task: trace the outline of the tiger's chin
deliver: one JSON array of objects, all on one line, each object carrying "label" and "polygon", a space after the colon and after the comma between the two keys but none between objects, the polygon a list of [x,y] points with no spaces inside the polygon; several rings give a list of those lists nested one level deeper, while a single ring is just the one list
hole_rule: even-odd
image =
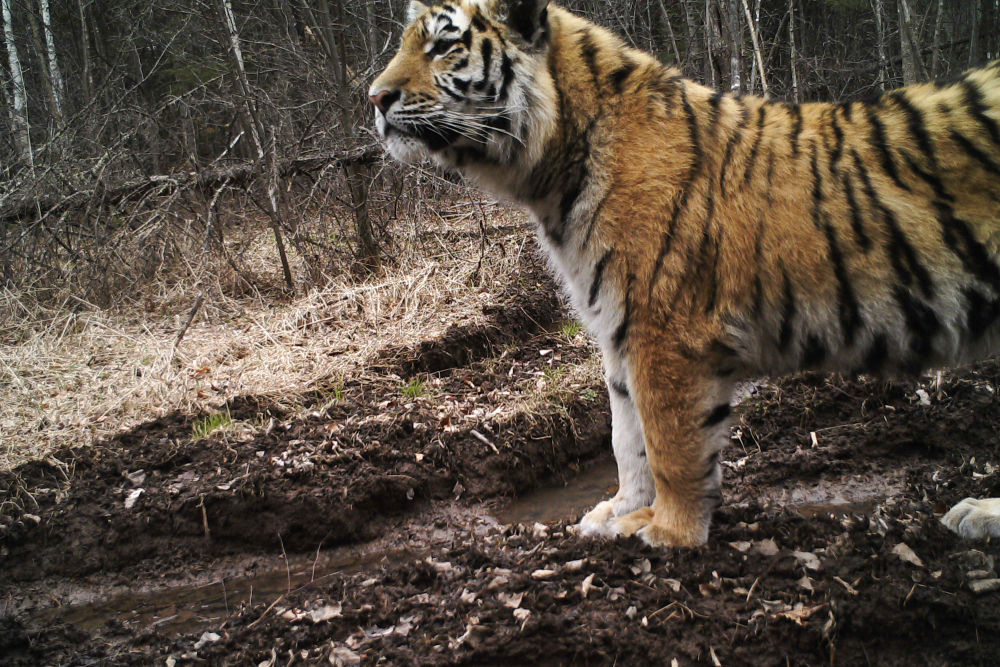
[{"label": "tiger's chin", "polygon": [[391,134],[383,140],[387,150],[393,158],[406,164],[413,165],[432,159],[435,155],[428,146],[419,139],[399,134]]}]

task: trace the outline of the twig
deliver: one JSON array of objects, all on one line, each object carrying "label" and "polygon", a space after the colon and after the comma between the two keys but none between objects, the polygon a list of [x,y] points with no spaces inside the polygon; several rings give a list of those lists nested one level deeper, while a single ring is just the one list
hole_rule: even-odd
[{"label": "twig", "polygon": [[289,568],[287,553],[286,553],[280,533],[277,534],[282,551],[282,553],[286,569],[287,583],[287,592],[291,592],[291,585],[290,566]]},{"label": "twig", "polygon": [[226,586],[225,581],[225,577],[222,577],[221,581],[223,589],[224,596],[224,600],[226,611],[227,616],[231,615],[228,603],[228,598]]},{"label": "twig", "polygon": [[476,430],[471,430],[471,435],[478,440],[484,444],[490,447],[496,454],[500,453],[497,447],[485,436]]},{"label": "twig", "polygon": [[204,497],[203,493],[200,497],[200,501],[199,506],[201,510],[203,522],[204,534],[206,541],[211,539],[209,526],[207,516],[207,511],[204,502]]},{"label": "twig", "polygon": [[204,291],[198,297],[194,305],[191,310],[188,318],[175,339],[171,352],[170,361],[172,361],[179,345],[201,307],[205,299]]},{"label": "twig", "polygon": [[282,600],[285,598],[285,594],[283,594],[276,599],[276,600],[272,602],[256,621],[252,622],[247,628],[252,628],[262,621],[267,614]]}]

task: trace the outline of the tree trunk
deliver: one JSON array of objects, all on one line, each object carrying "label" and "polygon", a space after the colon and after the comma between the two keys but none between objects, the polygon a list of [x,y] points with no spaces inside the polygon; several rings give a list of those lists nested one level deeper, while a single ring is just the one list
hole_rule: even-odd
[{"label": "tree trunk", "polygon": [[877,82],[880,90],[885,92],[888,82],[888,60],[886,48],[885,13],[884,11],[883,0],[873,0],[873,10],[876,22],[877,36],[877,47],[879,63]]},{"label": "tree trunk", "polygon": [[742,32],[740,18],[740,0],[728,0],[725,10],[726,14],[727,30],[729,34],[730,56],[729,55],[731,90],[736,93],[740,93],[743,87],[741,65]]},{"label": "tree trunk", "polygon": [[972,27],[969,48],[969,54],[967,67],[971,67],[978,62],[979,40],[979,26],[982,16],[981,0],[974,0],[972,14]]},{"label": "tree trunk", "polygon": [[229,43],[230,64],[233,71],[236,87],[246,113],[248,128],[251,132],[259,163],[264,163],[266,157],[268,182],[267,189],[270,221],[286,284],[290,290],[294,290],[294,283],[280,228],[280,223],[283,217],[281,203],[277,193],[280,189],[280,176],[278,172],[276,150],[273,134],[266,151],[263,139],[265,135],[264,128],[259,116],[246,75],[235,17],[232,11],[230,0],[219,0],[219,8],[221,22]]},{"label": "tree trunk", "polygon": [[90,103],[92,95],[92,74],[90,58],[89,37],[89,32],[85,13],[84,0],[77,0],[77,5],[80,30],[80,48],[81,70],[81,87],[85,103]]},{"label": "tree trunk", "polygon": [[900,33],[903,75],[904,85],[910,85],[927,79],[928,77],[922,61],[916,35],[914,15],[907,0],[898,0],[898,9]]},{"label": "tree trunk", "polygon": [[12,82],[12,101],[11,110],[12,128],[15,146],[20,158],[27,164],[31,165],[33,160],[27,113],[27,95],[24,85],[24,81],[13,30],[10,0],[1,0],[5,42],[8,54],[8,59]]},{"label": "tree trunk", "polygon": [[795,39],[795,25],[794,0],[789,0],[788,10],[789,24],[790,63],[792,83],[792,96],[795,103],[799,103],[799,92],[798,79],[796,67],[796,61],[797,57]]},{"label": "tree trunk", "polygon": [[[759,71],[761,79],[762,91],[765,96],[768,94],[768,86],[764,69],[764,65],[762,52],[758,36],[757,26],[759,25],[759,12],[760,4],[758,0],[756,17],[752,16],[747,0],[742,0],[742,2],[750,32],[754,55],[754,69]],[[753,86],[752,79],[749,87]]]},{"label": "tree trunk", "polygon": [[943,8],[944,0],[938,0],[936,7],[935,24],[933,36],[933,47],[931,63],[931,69],[930,76],[932,80],[937,78],[938,72],[941,44],[941,32]]},{"label": "tree trunk", "polygon": [[56,115],[60,121],[65,117],[64,105],[65,95],[62,74],[59,66],[51,23],[49,0],[39,0],[43,29],[45,36],[47,58],[49,79],[51,84]]}]

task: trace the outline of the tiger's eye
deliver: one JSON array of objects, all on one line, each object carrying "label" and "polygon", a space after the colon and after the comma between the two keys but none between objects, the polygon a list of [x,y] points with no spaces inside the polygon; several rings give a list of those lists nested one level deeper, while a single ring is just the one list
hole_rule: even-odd
[{"label": "tiger's eye", "polygon": [[437,40],[427,54],[433,57],[444,55],[454,47],[458,40]]}]

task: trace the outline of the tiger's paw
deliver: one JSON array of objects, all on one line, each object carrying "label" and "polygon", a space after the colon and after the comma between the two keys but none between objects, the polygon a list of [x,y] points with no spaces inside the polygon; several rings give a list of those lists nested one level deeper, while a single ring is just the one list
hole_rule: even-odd
[{"label": "tiger's paw", "polygon": [[688,547],[699,546],[707,542],[708,530],[707,522],[704,526],[694,526],[686,530],[658,519],[652,507],[646,507],[613,520],[616,525],[616,534],[622,536],[636,535],[650,546],[661,547],[681,546]]},{"label": "tiger's paw", "polygon": [[580,534],[586,536],[613,538],[623,535],[617,524],[616,518],[633,512],[639,508],[645,507],[653,499],[640,493],[618,493],[613,497],[599,503],[591,510],[583,516],[579,523]]},{"label": "tiger's paw", "polygon": [[988,537],[1000,538],[1000,498],[985,499],[967,498],[954,505],[942,518],[941,522],[952,531],[967,539],[984,539]]},{"label": "tiger's paw", "polygon": [[615,537],[616,533],[613,530],[612,520],[614,517],[614,499],[610,499],[598,503],[595,507],[582,517],[579,523],[580,531],[580,535],[591,537]]}]

